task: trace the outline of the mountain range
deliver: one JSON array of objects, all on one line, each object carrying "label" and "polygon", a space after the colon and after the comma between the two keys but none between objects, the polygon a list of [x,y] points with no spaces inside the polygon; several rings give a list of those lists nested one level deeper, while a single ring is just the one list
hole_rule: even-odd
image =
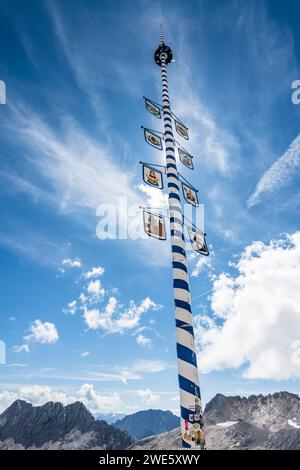
[{"label": "mountain range", "polygon": [[[155,410],[140,411],[131,415],[113,414],[98,415],[101,419],[96,419],[82,403],[78,402],[65,406],[60,403],[49,402],[41,406],[33,406],[25,401],[17,400],[0,415],[0,449],[115,449],[125,449],[134,441],[151,435],[170,430],[179,426],[179,419],[169,411]],[[118,419],[114,425],[107,424],[106,419],[111,423]]]},{"label": "mountain range", "polygon": [[[300,450],[300,399],[298,395],[286,392],[281,392],[267,395],[252,395],[247,398],[238,396],[228,397],[218,393],[205,407],[204,414],[206,437],[206,444],[208,449],[243,449]],[[130,449],[154,449],[158,450],[177,449],[181,447],[180,431],[178,428],[169,432],[150,437],[139,441],[132,445]]]},{"label": "mountain range", "polygon": [[[156,449],[177,449],[181,447],[180,431],[178,425],[179,419],[169,411],[153,410],[142,411],[123,417],[111,425],[102,420],[96,420],[80,401],[64,407],[61,403],[49,402],[41,406],[34,406],[22,400],[17,400],[0,415],[0,449]],[[248,397],[217,395],[206,405],[204,412],[206,443],[208,449],[300,449],[300,397],[287,391],[266,395],[252,395]]]},{"label": "mountain range", "polygon": [[104,421],[95,420],[93,416],[81,402],[76,402],[70,405],[64,406],[60,403],[49,402],[41,406],[33,406],[25,401],[21,400],[16,400],[13,404],[6,409],[0,416],[0,449],[105,449],[123,449],[129,446],[133,441],[131,437],[124,431],[114,427],[108,424]]}]

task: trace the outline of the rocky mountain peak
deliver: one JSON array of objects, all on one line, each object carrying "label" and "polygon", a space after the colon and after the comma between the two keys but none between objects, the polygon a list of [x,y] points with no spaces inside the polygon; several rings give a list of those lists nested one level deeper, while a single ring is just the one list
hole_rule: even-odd
[{"label": "rocky mountain peak", "polygon": [[32,405],[29,403],[23,400],[17,399],[5,410],[5,413],[9,414],[12,412],[17,413],[23,411],[24,409],[28,409],[32,408]]},{"label": "rocky mountain peak", "polygon": [[20,444],[26,448],[31,447],[41,448],[46,443],[60,442],[62,446],[66,439],[69,443],[70,436],[75,436],[79,439],[83,436],[89,435],[89,444],[100,448],[123,448],[131,443],[130,437],[123,431],[116,429],[104,422],[96,421],[93,416],[81,402],[76,402],[66,406],[58,402],[48,402],[41,406],[32,406],[31,404],[17,400],[3,413],[0,416],[0,441],[13,440],[15,444]]},{"label": "rocky mountain peak", "polygon": [[[208,449],[273,449],[300,450],[300,396],[284,391],[266,395],[252,395],[247,398],[239,396],[226,396],[219,393],[206,405],[204,413],[206,444]],[[160,450],[169,450],[181,448],[181,430],[177,428],[172,431],[149,437],[140,440],[130,447],[135,450],[153,449]]]},{"label": "rocky mountain peak", "polygon": [[277,426],[288,422],[289,419],[293,420],[300,421],[300,399],[298,395],[284,391],[266,395],[252,395],[247,398],[238,396],[226,396],[218,394],[206,405],[204,413],[207,422],[211,424],[215,424],[228,421],[237,421],[244,420],[264,426]]},{"label": "rocky mountain peak", "polygon": [[0,416],[0,429],[5,426],[15,426],[19,421],[21,419],[31,411],[32,407],[32,405],[23,400],[18,399],[11,404]]},{"label": "rocky mountain peak", "polygon": [[148,436],[171,430],[180,425],[179,417],[175,416],[170,410],[164,410],[150,409],[137,412],[127,416],[115,422],[114,426],[125,430],[135,439],[141,439]]}]

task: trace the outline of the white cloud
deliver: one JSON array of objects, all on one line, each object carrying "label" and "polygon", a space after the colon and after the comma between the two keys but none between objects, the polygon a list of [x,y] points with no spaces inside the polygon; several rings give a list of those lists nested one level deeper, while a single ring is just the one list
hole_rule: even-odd
[{"label": "white cloud", "polygon": [[103,267],[99,266],[97,267],[92,267],[90,271],[87,271],[87,272],[83,274],[83,276],[85,279],[89,279],[102,276],[104,274],[105,270]]},{"label": "white cloud", "polygon": [[147,196],[147,198],[146,202],[147,206],[158,209],[168,207],[168,194],[167,194],[162,191],[142,183],[137,188]]},{"label": "white cloud", "polygon": [[[43,322],[38,319],[33,322],[31,329],[31,334],[24,337],[25,342],[28,343],[54,344],[58,341],[59,337],[55,324],[51,322]],[[26,343],[25,346],[29,346]]]},{"label": "white cloud", "polygon": [[225,273],[221,273],[218,278],[215,279],[213,286],[213,292],[211,304],[212,309],[218,317],[226,317],[227,313],[231,306],[232,300],[232,295],[234,291],[235,285],[235,280],[229,275]]},{"label": "white cloud", "polygon": [[75,268],[81,268],[82,264],[80,259],[76,259],[66,258],[64,260],[63,258],[62,264],[64,267]]},{"label": "white cloud", "polygon": [[84,313],[83,317],[87,325],[90,329],[100,329],[109,330],[112,325],[114,324],[114,320],[112,320],[112,317],[115,312],[117,305],[117,299],[114,297],[110,297],[108,302],[103,312],[100,312],[99,309],[89,309],[85,306],[83,307]]},{"label": "white cloud", "polygon": [[66,313],[71,314],[69,315],[74,315],[76,313],[77,307],[77,302],[78,301],[74,300],[70,302],[69,302],[67,306]]},{"label": "white cloud", "polygon": [[139,360],[132,368],[132,370],[137,372],[156,373],[165,371],[169,366],[164,362],[163,361],[151,360]]},{"label": "white cloud", "polygon": [[143,402],[144,402],[149,406],[154,405],[158,403],[160,399],[160,395],[153,392],[150,389],[146,388],[148,389],[137,390],[137,393],[136,391],[137,396],[141,398]]},{"label": "white cloud", "polygon": [[76,401],[76,396],[69,395],[63,392],[57,391],[52,388],[47,386],[33,385],[28,385],[20,388],[17,392],[11,391],[4,391],[0,393],[0,411],[4,411],[11,403],[17,399],[24,400],[33,404],[34,405],[41,405],[49,401],[53,401],[60,402],[66,405]]},{"label": "white cloud", "polygon": [[244,367],[243,377],[255,379],[270,379],[281,380],[300,376],[300,313],[299,296],[300,274],[300,231],[279,240],[272,240],[268,245],[261,242],[254,242],[246,247],[236,265],[237,275],[223,273],[214,280],[211,305],[215,319],[204,316],[196,316],[195,321],[196,338],[201,351],[199,362],[201,369],[205,372],[227,368],[235,368]]},{"label": "white cloud", "polygon": [[12,402],[18,398],[17,394],[14,392],[6,391],[4,391],[0,393],[0,413],[2,413],[7,407],[11,405]]},{"label": "white cloud", "polygon": [[248,198],[248,207],[251,207],[257,204],[261,201],[261,197],[265,194],[271,194],[289,183],[291,179],[299,169],[300,165],[300,133],[282,156],[276,160],[273,164],[262,176],[256,186],[254,193]]},{"label": "white cloud", "polygon": [[28,400],[26,401],[31,402],[32,401],[28,398],[28,394],[23,395],[23,387],[21,387],[20,390],[16,391],[5,390],[1,392],[0,393],[0,413],[1,413],[7,409],[15,400],[19,399],[24,400]]},{"label": "white cloud", "polygon": [[74,401],[74,397],[70,396],[63,392],[57,391],[48,386],[30,385],[21,387],[21,391],[20,389],[22,399],[30,402],[36,405],[40,405],[50,401],[62,402],[64,404],[68,404]]},{"label": "white cloud", "polygon": [[17,392],[13,391],[4,391],[0,393],[0,412],[4,411],[15,399],[21,399],[31,403],[36,406],[44,404],[49,401],[60,402],[67,405],[79,400],[92,412],[116,412],[121,408],[123,404],[118,394],[114,393],[108,395],[104,395],[97,393],[92,385],[86,383],[80,387],[80,389],[71,394],[63,391],[59,391],[47,386],[33,385],[23,386]]},{"label": "white cloud", "polygon": [[66,270],[67,269],[71,269],[75,268],[76,269],[81,268],[82,264],[80,259],[76,259],[66,258],[64,260],[63,258],[61,265],[58,269],[62,276],[63,276]]},{"label": "white cloud", "polygon": [[89,300],[92,302],[98,302],[102,300],[105,294],[105,290],[102,286],[101,281],[98,279],[94,280],[91,280],[88,284],[86,289],[89,295]]},{"label": "white cloud", "polygon": [[191,275],[193,277],[198,277],[201,272],[206,268],[211,268],[212,264],[211,263],[211,257],[202,256],[200,255],[197,260],[196,264],[193,269]]},{"label": "white cloud", "polygon": [[21,345],[17,345],[13,347],[14,352],[20,353],[18,352],[24,352],[29,353],[30,351],[30,349],[28,345],[27,344],[23,344]]},{"label": "white cloud", "polygon": [[145,348],[150,348],[152,344],[152,340],[150,338],[143,336],[145,335],[139,334],[136,338],[136,343]]},{"label": "white cloud", "polygon": [[88,357],[90,354],[90,352],[86,351],[81,353],[80,352],[80,357],[85,358],[83,357]]},{"label": "white cloud", "polygon": [[94,412],[110,412],[114,411],[115,412],[122,407],[123,403],[119,395],[115,392],[108,395],[104,395],[96,393],[92,384],[83,384],[78,393],[79,397],[79,400],[83,402],[88,408]]},{"label": "white cloud", "polygon": [[84,304],[88,299],[88,297],[83,293],[82,292],[79,296],[79,299],[82,304]]},{"label": "white cloud", "polygon": [[107,304],[102,312],[98,309],[89,309],[85,306],[83,306],[84,313],[83,317],[88,327],[92,329],[101,329],[110,333],[122,333],[138,326],[142,315],[143,314],[150,310],[156,310],[162,307],[153,302],[150,298],[145,298],[138,306],[132,301],[130,302],[129,307],[122,312],[116,315],[117,305],[118,305],[116,297],[110,297]]}]

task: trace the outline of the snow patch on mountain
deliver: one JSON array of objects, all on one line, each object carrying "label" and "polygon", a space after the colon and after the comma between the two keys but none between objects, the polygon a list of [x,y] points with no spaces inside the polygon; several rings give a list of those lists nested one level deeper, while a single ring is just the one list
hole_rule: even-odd
[{"label": "snow patch on mountain", "polygon": [[238,423],[238,421],[227,421],[225,422],[217,423],[217,426],[224,427],[222,428],[227,428],[232,426]]},{"label": "snow patch on mountain", "polygon": [[293,427],[297,429],[300,429],[300,424],[295,423],[293,420],[289,419],[288,420],[288,424]]}]

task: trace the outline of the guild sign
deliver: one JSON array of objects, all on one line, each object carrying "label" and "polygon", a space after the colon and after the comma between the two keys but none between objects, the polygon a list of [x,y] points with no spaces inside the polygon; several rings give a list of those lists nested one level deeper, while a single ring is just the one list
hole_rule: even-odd
[{"label": "guild sign", "polygon": [[178,153],[181,163],[190,169],[194,169],[192,158],[194,158],[184,150],[182,148],[178,147]]},{"label": "guild sign", "polygon": [[209,254],[208,248],[206,242],[204,233],[200,231],[197,231],[193,229],[189,228],[188,230],[191,244],[195,251],[205,256],[208,256]]},{"label": "guild sign", "polygon": [[166,230],[164,217],[146,210],[144,210],[143,213],[144,225],[144,229],[146,233],[147,234],[151,237],[161,240],[166,240]]},{"label": "guild sign", "polygon": [[145,99],[145,106],[148,111],[156,117],[160,119],[161,117],[161,112],[159,107],[150,100],[146,98]]},{"label": "guild sign", "polygon": [[162,140],[158,135],[146,128],[144,128],[144,134],[146,142],[155,148],[161,150],[163,149],[162,144]]},{"label": "guild sign", "polygon": [[196,190],[190,186],[189,186],[182,182],[182,189],[185,200],[189,203],[196,207],[199,205],[198,200],[198,198]]},{"label": "guild sign", "polygon": [[188,130],[186,126],[185,126],[180,122],[176,120],[174,120],[175,122],[175,127],[178,134],[182,137],[187,140],[189,140]]},{"label": "guild sign", "polygon": [[151,186],[153,186],[159,189],[163,189],[163,176],[162,172],[151,167],[146,164],[143,164],[143,179],[145,183]]}]

